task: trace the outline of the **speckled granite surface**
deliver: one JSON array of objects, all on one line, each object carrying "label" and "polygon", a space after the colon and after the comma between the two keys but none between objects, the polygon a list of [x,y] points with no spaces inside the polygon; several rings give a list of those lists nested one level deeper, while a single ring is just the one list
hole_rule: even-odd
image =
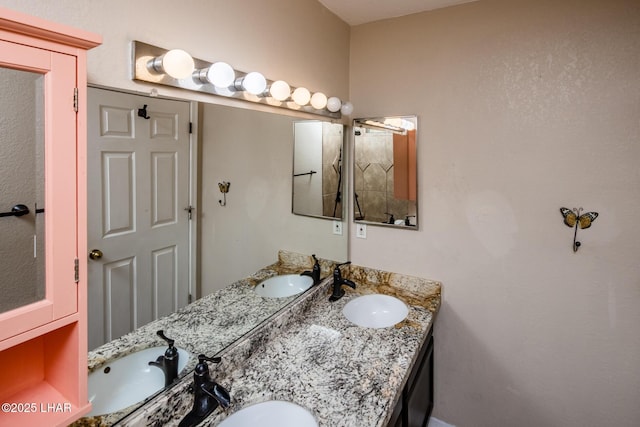
[{"label": "speckled granite surface", "polygon": [[[358,285],[356,290],[346,289],[346,294],[341,300],[332,303],[328,301],[330,280],[325,281],[233,345],[219,354],[223,359],[220,365],[211,365],[212,377],[229,391],[233,400],[232,406],[226,411],[217,410],[200,425],[215,426],[230,414],[248,405],[274,399],[291,401],[308,409],[316,418],[320,426],[385,426],[395,405],[440,305],[440,283],[362,267],[350,266],[344,274]],[[410,308],[408,318],[391,328],[377,329],[361,328],[350,323],[342,314],[343,307],[354,298],[367,293],[381,293],[393,295],[405,301]],[[192,395],[189,391],[191,378],[182,378],[178,385],[150,402],[117,424],[122,426],[163,425],[176,425],[192,407]]]},{"label": "speckled granite surface", "polygon": [[[192,303],[177,312],[152,322],[122,337],[108,343],[89,353],[89,373],[110,361],[131,353],[151,347],[167,345],[156,335],[156,331],[163,329],[167,336],[175,340],[175,345],[188,351],[193,355],[182,374],[186,374],[196,366],[198,354],[214,355],[238,340],[261,323],[295,300],[297,296],[282,298],[262,298],[253,291],[255,285],[270,277],[285,274],[296,274],[312,268],[314,260],[309,256],[280,250],[277,262],[260,270],[249,277],[234,283],[229,286]],[[107,426],[115,423],[141,405],[137,404],[118,412],[96,417],[86,417],[76,422],[73,426]],[[320,259],[322,277],[329,275],[333,268],[334,262]]]}]

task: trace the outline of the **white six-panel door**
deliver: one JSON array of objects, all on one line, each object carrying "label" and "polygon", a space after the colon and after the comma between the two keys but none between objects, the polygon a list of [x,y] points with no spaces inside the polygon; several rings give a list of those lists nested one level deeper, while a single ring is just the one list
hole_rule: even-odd
[{"label": "white six-panel door", "polygon": [[[89,293],[89,350],[118,337],[157,318],[173,312],[187,304],[189,292],[189,214],[185,209],[189,207],[189,176],[190,154],[189,115],[190,107],[188,102],[159,99],[89,87],[88,112],[88,199]],[[146,103],[147,118],[139,117],[138,112]]]}]

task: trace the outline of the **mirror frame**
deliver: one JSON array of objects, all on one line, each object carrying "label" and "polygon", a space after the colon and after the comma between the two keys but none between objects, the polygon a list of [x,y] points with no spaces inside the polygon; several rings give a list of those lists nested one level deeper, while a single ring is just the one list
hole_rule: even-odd
[{"label": "mirror frame", "polygon": [[[419,192],[418,175],[418,115],[396,115],[394,116],[385,116],[356,118],[352,120],[353,136],[353,161],[351,162],[353,186],[353,192],[352,196],[354,205],[353,214],[353,221],[356,223],[416,231],[419,230],[419,203],[418,196]],[[380,221],[372,221],[358,218],[359,203],[357,199],[356,190],[357,157],[356,152],[356,128],[370,128],[376,130],[388,130],[392,132],[404,131],[408,130],[413,125],[416,135],[414,148],[415,166],[415,191],[416,195],[414,203],[415,205],[415,223],[409,226],[402,224],[392,224]],[[408,122],[408,127],[402,127],[403,122]],[[397,126],[390,124],[394,121],[399,122]],[[407,212],[407,215],[413,216],[413,212]]]}]

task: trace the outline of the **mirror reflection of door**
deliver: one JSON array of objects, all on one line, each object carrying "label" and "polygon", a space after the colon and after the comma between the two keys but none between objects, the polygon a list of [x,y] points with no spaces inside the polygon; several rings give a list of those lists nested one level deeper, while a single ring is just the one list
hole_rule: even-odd
[{"label": "mirror reflection of door", "polygon": [[[35,212],[44,207],[44,137],[43,133],[44,107],[43,74],[4,68],[0,68],[0,86],[2,94],[0,105],[0,221],[0,313],[41,300],[45,298],[44,264],[44,216]],[[24,214],[25,206],[29,213]]]},{"label": "mirror reflection of door", "polygon": [[336,218],[341,219],[343,214],[342,189],[344,184],[342,179],[343,151],[343,125],[320,121],[299,121],[294,123],[294,149],[292,212],[299,215],[318,217]]},{"label": "mirror reflection of door", "polygon": [[416,138],[417,120],[415,116],[396,117],[365,118],[354,120],[354,217],[355,221],[378,225],[388,225],[417,230],[417,143]]},{"label": "mirror reflection of door", "polygon": [[[174,312],[188,303],[189,295],[190,246],[189,229],[190,213],[186,210],[190,203],[190,137],[189,133],[190,107],[189,102],[152,98],[89,87],[88,118],[88,183],[89,307],[89,349],[117,338],[151,321]],[[138,109],[146,105],[146,118],[138,116]]]}]

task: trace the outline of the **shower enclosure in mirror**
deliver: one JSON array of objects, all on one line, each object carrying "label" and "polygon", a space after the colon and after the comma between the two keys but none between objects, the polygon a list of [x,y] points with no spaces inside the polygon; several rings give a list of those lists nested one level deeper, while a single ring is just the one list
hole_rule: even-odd
[{"label": "shower enclosure in mirror", "polygon": [[299,121],[294,123],[294,148],[292,212],[295,214],[330,219],[342,219],[343,215],[342,190],[343,182],[342,176],[343,154],[343,125],[320,121]]},{"label": "shower enclosure in mirror", "polygon": [[354,197],[354,220],[357,222],[416,230],[418,226],[417,197],[417,159],[416,155],[417,145],[417,116],[396,116],[394,117],[379,117],[354,119]]},{"label": "shower enclosure in mirror", "polygon": [[0,296],[0,313],[45,299],[44,264],[44,224],[42,212],[44,207],[44,172],[43,107],[44,97],[43,82],[44,74],[6,68],[0,68],[0,84],[3,100],[0,104],[0,183],[2,190],[0,194],[0,247]]}]

